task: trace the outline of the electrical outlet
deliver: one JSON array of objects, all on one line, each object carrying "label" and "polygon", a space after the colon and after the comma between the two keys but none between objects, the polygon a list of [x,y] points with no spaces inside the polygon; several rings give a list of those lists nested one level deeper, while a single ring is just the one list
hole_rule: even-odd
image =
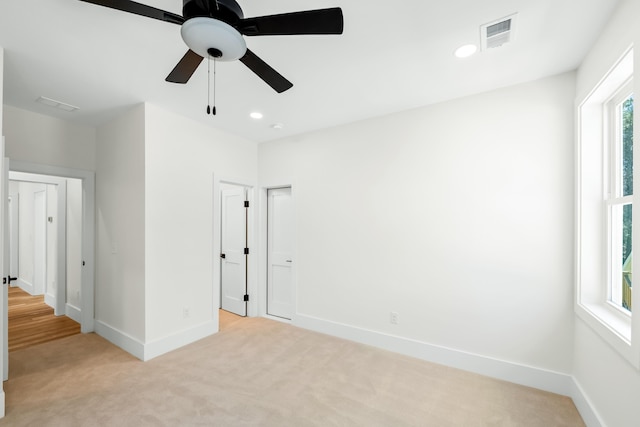
[{"label": "electrical outlet", "polygon": [[184,319],[188,319],[190,316],[190,312],[189,308],[185,307],[184,309],[183,307],[183,317]]},{"label": "electrical outlet", "polygon": [[391,313],[390,311],[390,323],[395,325],[399,324],[399,314],[396,312],[392,311]]}]

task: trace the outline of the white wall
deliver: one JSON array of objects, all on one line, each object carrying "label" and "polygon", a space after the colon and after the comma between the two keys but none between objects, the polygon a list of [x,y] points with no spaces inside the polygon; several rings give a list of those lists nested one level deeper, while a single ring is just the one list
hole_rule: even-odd
[{"label": "white wall", "polygon": [[255,144],[166,111],[150,104],[143,104],[98,129],[96,184],[98,220],[96,310],[96,332],[140,358],[146,360],[216,332],[218,328],[219,284],[217,232],[214,225],[220,208],[215,204],[218,179],[232,177],[254,185],[257,181],[257,148]]},{"label": "white wall", "polygon": [[[218,197],[214,195],[214,179],[234,179],[247,183],[257,183],[257,149],[256,144],[171,113],[151,104],[146,104],[145,198],[146,310],[147,340],[151,343],[194,329],[203,328],[200,333],[212,333],[218,329],[219,285],[219,241],[218,230],[214,228],[214,218],[219,215]],[[185,317],[184,308],[190,313]]]},{"label": "white wall", "polygon": [[6,156],[13,160],[62,167],[95,171],[96,130],[92,127],[76,125],[66,121],[5,105],[3,111],[6,141]]},{"label": "white wall", "polygon": [[[630,365],[625,358],[616,352],[598,335],[580,319],[576,318],[574,372],[575,380],[582,388],[604,425],[625,427],[638,425],[640,418],[640,406],[637,401],[640,394],[640,372]],[[635,46],[635,87],[638,88],[638,73],[640,69],[640,56],[637,51],[640,46],[640,2],[633,0],[624,0],[577,72],[577,102],[581,102],[633,42]],[[640,115],[635,115],[635,129],[640,129]]]},{"label": "white wall", "polygon": [[145,341],[145,250],[144,246],[145,232],[144,106],[140,105],[115,120],[100,127],[97,133],[96,196],[97,224],[95,310],[96,327],[105,325],[140,342]]},{"label": "white wall", "polygon": [[[323,322],[353,327],[560,373],[571,373],[573,330],[572,298],[573,232],[573,107],[575,76],[571,73],[488,93],[275,142],[259,145],[260,185],[293,183],[297,226],[297,313],[294,323]],[[399,313],[399,325],[390,325],[390,311]]]}]

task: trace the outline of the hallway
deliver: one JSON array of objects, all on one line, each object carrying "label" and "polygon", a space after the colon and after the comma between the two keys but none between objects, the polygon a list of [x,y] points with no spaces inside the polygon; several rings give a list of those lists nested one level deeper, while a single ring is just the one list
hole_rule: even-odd
[{"label": "hallway", "polygon": [[80,324],[65,316],[55,316],[53,308],[44,303],[44,295],[32,296],[18,287],[10,287],[8,301],[8,348],[9,352],[30,347],[35,345],[80,333]]}]

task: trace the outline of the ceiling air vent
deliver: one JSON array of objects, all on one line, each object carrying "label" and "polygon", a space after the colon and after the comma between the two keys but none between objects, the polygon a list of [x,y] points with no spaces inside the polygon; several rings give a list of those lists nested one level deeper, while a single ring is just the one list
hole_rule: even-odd
[{"label": "ceiling air vent", "polygon": [[513,41],[516,17],[516,14],[507,17],[481,26],[481,42],[482,50],[485,50],[499,47],[509,42]]}]

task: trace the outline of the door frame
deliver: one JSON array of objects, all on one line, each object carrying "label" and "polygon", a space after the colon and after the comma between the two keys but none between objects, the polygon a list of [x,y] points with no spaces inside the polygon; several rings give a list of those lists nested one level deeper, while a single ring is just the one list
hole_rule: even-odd
[{"label": "door frame", "polygon": [[[292,309],[291,320],[269,315],[267,312],[268,286],[268,191],[281,188],[291,188],[291,198],[293,203],[294,217],[296,210],[296,197],[295,184],[289,181],[277,182],[261,185],[259,192],[259,198],[260,216],[259,220],[260,240],[260,246],[258,264],[259,292],[261,297],[258,303],[258,315],[264,317],[281,322],[295,324],[297,315],[297,289],[298,285],[297,274],[297,262],[293,263],[291,272],[292,276],[292,294],[293,305]],[[292,252],[292,256],[294,260],[298,260],[297,247],[297,233],[296,231]],[[297,222],[294,222],[293,227],[297,231]]]},{"label": "door frame", "polygon": [[9,246],[10,250],[9,259],[9,275],[11,276],[18,277],[19,263],[18,239],[19,227],[19,203],[20,199],[19,194],[11,195],[9,191],[8,197],[9,205],[8,213],[9,233]]},{"label": "door frame", "polygon": [[[248,248],[248,210],[245,205],[248,198],[248,191],[247,187],[225,183],[220,183],[220,208],[221,226],[219,232],[222,253],[227,254],[224,258],[220,254],[220,308],[241,316],[247,316],[248,301],[243,299],[242,295],[249,295],[248,288],[248,254],[243,252],[243,248]],[[240,269],[240,277],[235,276],[239,272],[229,275],[224,272],[233,272],[236,268]],[[231,228],[229,224],[235,225]]]},{"label": "door frame", "polygon": [[219,315],[218,310],[221,305],[221,264],[219,256],[221,252],[221,184],[226,184],[244,187],[247,189],[247,199],[249,203],[247,237],[249,248],[249,254],[247,257],[247,284],[249,299],[247,306],[247,317],[256,317],[258,314],[258,302],[261,297],[258,291],[257,280],[258,257],[259,249],[256,238],[256,225],[257,217],[256,213],[255,183],[240,179],[227,177],[219,177],[214,176],[213,236],[213,257],[212,261],[213,269],[213,307],[215,308],[214,319],[219,320]]},{"label": "door frame", "polygon": [[[35,183],[50,185],[56,185],[57,189],[57,210],[55,218],[57,233],[56,241],[57,260],[56,291],[54,309],[55,316],[66,315],[66,204],[67,200],[66,179],[49,175],[36,174],[14,171],[9,169],[9,181],[15,181]],[[45,299],[47,300],[47,285],[45,277]]]},{"label": "door frame", "polygon": [[[48,281],[49,275],[48,260],[49,262],[48,243],[49,243],[47,225],[48,203],[47,188],[33,192],[33,253],[33,269],[32,292],[35,295],[42,295],[47,303],[51,306],[51,302],[48,292],[50,289]],[[56,290],[55,300],[53,307],[56,315],[60,314],[58,310],[58,300],[61,295]],[[62,278],[64,271],[60,271],[57,267],[57,275],[55,279],[57,283],[63,283]],[[56,285],[57,290],[63,287]],[[57,220],[57,214],[56,217],[57,224],[62,222]],[[57,252],[59,252],[59,247],[57,247]]]},{"label": "door frame", "polygon": [[17,161],[9,159],[9,168],[10,172],[20,172],[64,178],[73,178],[82,180],[82,235],[81,252],[84,265],[81,276],[81,311],[80,315],[81,333],[94,332],[94,304],[95,282],[95,173],[90,171]]}]

